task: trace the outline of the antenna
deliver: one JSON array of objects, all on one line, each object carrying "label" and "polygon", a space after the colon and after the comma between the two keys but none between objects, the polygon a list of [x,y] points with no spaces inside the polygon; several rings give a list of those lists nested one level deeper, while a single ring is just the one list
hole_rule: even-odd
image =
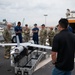
[{"label": "antenna", "polygon": [[23,18],[22,25],[22,27],[25,19],[25,18]]},{"label": "antenna", "polygon": [[17,34],[16,38],[17,40],[17,46],[20,46],[19,36]]}]

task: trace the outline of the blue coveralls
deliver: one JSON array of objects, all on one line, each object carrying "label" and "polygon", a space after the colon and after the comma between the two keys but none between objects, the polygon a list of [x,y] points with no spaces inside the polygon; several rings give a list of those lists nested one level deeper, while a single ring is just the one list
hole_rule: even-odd
[{"label": "blue coveralls", "polygon": [[[32,39],[33,39],[35,44],[38,44],[38,39],[39,41],[38,36],[38,32],[33,32],[33,36]],[[35,30],[39,31],[39,28],[33,28],[32,31],[37,31]]]},{"label": "blue coveralls", "polygon": [[68,26],[68,30],[71,32],[73,32],[73,31],[72,27]]},{"label": "blue coveralls", "polygon": [[[22,43],[22,33],[17,33],[15,34],[18,35],[20,43]],[[22,32],[22,27],[18,26],[15,27],[15,32],[21,31]]]}]

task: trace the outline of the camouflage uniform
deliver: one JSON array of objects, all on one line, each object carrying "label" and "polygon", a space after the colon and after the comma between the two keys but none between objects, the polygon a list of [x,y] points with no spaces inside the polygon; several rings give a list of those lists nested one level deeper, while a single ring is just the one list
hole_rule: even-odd
[{"label": "camouflage uniform", "polygon": [[55,35],[54,36],[60,32],[57,27],[56,29],[55,27]]},{"label": "camouflage uniform", "polygon": [[26,27],[23,31],[24,35],[24,42],[28,42],[30,39],[30,29],[28,27],[26,30]]},{"label": "camouflage uniform", "polygon": [[55,34],[53,30],[50,30],[48,34],[49,44],[51,46],[52,46],[53,38]]},{"label": "camouflage uniform", "polygon": [[46,45],[47,31],[45,27],[44,29],[41,29],[40,32],[40,44],[42,45]]},{"label": "camouflage uniform", "polygon": [[[7,27],[5,28],[4,29],[3,35],[4,39],[4,42],[7,43],[11,43],[11,32]],[[11,46],[5,46],[5,56],[9,57],[10,56],[10,52]]]}]

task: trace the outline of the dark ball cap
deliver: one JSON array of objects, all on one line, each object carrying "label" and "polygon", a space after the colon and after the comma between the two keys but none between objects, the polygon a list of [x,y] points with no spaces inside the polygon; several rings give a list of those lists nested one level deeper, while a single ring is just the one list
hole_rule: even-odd
[{"label": "dark ball cap", "polygon": [[43,26],[45,26],[45,24],[40,25]]},{"label": "dark ball cap", "polygon": [[34,24],[34,26],[37,26],[37,24]]},{"label": "dark ball cap", "polygon": [[25,24],[25,26],[28,26],[28,24]]},{"label": "dark ball cap", "polygon": [[21,24],[20,20],[18,23],[19,24]]}]

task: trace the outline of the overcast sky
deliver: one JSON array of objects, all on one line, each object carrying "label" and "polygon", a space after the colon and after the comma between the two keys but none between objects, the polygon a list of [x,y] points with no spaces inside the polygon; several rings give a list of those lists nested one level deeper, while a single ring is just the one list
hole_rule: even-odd
[{"label": "overcast sky", "polygon": [[[46,22],[46,26],[54,26],[58,24],[58,20],[63,17],[67,17],[65,15],[67,7],[68,8],[71,10],[75,10],[75,0],[0,0],[0,21],[4,20],[2,19],[7,19],[8,22],[16,22],[21,21],[23,25],[28,24],[30,26],[34,25],[36,23],[40,26],[41,24],[45,24],[45,20]],[[46,19],[44,15],[47,14]]]}]

